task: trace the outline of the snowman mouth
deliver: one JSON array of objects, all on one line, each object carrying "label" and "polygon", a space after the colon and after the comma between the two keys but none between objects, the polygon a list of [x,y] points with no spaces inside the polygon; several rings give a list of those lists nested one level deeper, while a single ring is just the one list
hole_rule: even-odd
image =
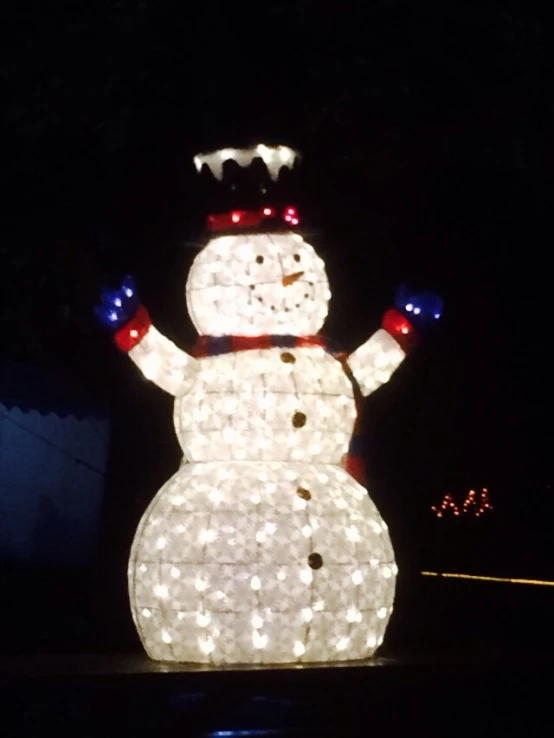
[{"label": "snowman mouth", "polygon": [[[297,285],[296,295],[291,295],[289,289],[284,292],[280,301],[277,294],[272,294],[271,296],[267,296],[256,294],[256,285],[249,285],[252,292],[252,296],[259,306],[273,313],[280,311],[289,312],[294,309],[301,309],[303,301],[313,299],[313,292],[314,282],[301,283],[297,281],[300,277],[294,274],[295,279],[290,282],[291,286],[293,282]],[[270,283],[272,287],[279,287],[273,283]]]}]

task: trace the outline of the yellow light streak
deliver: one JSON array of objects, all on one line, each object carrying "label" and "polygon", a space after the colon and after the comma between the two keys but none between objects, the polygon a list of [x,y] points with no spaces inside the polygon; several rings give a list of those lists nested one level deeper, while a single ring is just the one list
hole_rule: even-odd
[{"label": "yellow light streak", "polygon": [[550,586],[554,587],[554,582],[551,581],[541,580],[510,578],[506,578],[486,576],[473,575],[457,573],[443,573],[423,571],[420,574],[424,576],[429,576],[449,578],[456,578],[472,580],[504,582],[519,584],[526,584],[544,586]]}]

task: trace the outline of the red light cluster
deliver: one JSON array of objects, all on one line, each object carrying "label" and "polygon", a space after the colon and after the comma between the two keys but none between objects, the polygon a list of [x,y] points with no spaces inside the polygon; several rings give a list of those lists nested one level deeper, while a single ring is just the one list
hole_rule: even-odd
[{"label": "red light cluster", "polygon": [[283,216],[284,220],[292,225],[298,225],[299,221],[297,214],[296,208],[292,207],[288,207],[285,211]]},{"label": "red light cluster", "polygon": [[[235,227],[246,228],[258,228],[265,218],[274,218],[277,214],[275,208],[267,206],[255,211],[239,210],[235,210],[228,213],[209,215],[207,219],[207,228],[212,231],[225,230],[231,229]],[[294,227],[299,224],[299,219],[296,208],[292,207],[286,207],[282,214],[282,220]]]},{"label": "red light cluster", "polygon": [[384,315],[382,321],[382,328],[388,332],[399,344],[403,350],[407,353],[418,344],[419,336],[411,324],[404,315],[394,308],[390,308]]}]

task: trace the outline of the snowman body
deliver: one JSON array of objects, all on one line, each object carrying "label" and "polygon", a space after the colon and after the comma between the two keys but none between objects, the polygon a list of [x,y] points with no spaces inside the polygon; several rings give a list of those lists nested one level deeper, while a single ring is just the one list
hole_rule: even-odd
[{"label": "snowman body", "polygon": [[[182,350],[157,331],[142,308],[123,330],[119,342],[146,377],[175,397],[174,424],[185,461],[153,499],[140,522],[132,547],[128,572],[131,609],[138,632],[148,655],[157,660],[213,664],[322,662],[363,659],[372,655],[382,641],[392,608],[397,570],[387,527],[365,489],[342,467],[357,416],[352,376],[365,397],[387,380],[406,355],[396,340],[381,328],[348,357],[348,369],[316,340],[327,315],[330,292],[324,262],[298,232],[242,233],[211,238],[194,260],[185,286],[188,311],[201,340],[218,344],[235,338],[250,345],[194,357]],[[269,338],[285,338],[278,348]]]},{"label": "snowman body", "polygon": [[387,528],[366,490],[340,466],[351,436],[356,410],[352,385],[339,362],[319,346],[258,349],[202,358],[194,387],[175,403],[174,421],[178,438],[187,461],[157,494],[140,523],[133,546],[129,570],[130,597],[135,624],[148,653],[153,659],[221,664],[313,662],[362,659],[371,656],[382,640],[392,608],[397,570]]}]

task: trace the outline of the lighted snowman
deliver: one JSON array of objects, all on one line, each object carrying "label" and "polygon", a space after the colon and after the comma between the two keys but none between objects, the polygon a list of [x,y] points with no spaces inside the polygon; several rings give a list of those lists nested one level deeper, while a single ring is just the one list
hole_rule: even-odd
[{"label": "lighted snowman", "polygon": [[[174,424],[185,462],[156,495],[141,520],[132,548],[128,573],[132,615],[147,653],[152,659],[217,664],[322,662],[368,658],[382,642],[393,607],[397,569],[387,527],[366,489],[354,478],[350,443],[356,419],[358,389],[365,397],[387,380],[402,361],[419,325],[439,316],[439,298],[399,294],[396,308],[387,312],[382,327],[346,359],[332,351],[318,335],[326,318],[330,292],[324,264],[311,245],[293,230],[265,231],[262,221],[257,229],[212,237],[193,262],[186,286],[187,307],[200,337],[193,356],[181,350],[153,327],[128,278],[117,292],[104,292],[100,316],[116,328],[115,340],[147,377],[175,397]],[[224,152],[246,166],[256,151]]]}]

